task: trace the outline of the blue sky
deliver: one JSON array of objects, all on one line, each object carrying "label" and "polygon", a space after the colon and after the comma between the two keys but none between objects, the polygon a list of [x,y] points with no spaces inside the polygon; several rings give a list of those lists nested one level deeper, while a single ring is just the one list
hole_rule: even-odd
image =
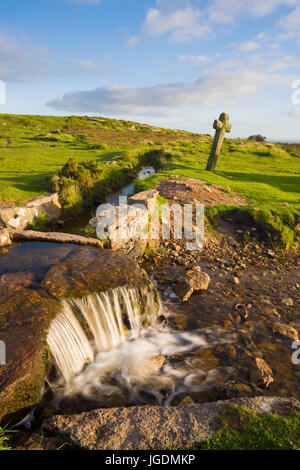
[{"label": "blue sky", "polygon": [[300,99],[292,101],[292,93],[298,90],[291,88],[300,86],[300,57],[300,0],[54,0],[11,0],[1,3],[0,28],[0,78],[6,85],[6,104],[0,104],[0,113],[71,115],[69,114],[98,115],[128,119],[169,127],[186,129],[198,132],[212,133],[212,122],[223,111],[230,113],[233,137],[243,137],[259,132],[271,139],[300,139]]}]

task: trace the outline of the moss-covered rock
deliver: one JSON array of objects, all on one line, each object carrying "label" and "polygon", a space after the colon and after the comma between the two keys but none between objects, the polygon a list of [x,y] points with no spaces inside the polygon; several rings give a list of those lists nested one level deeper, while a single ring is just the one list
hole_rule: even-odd
[{"label": "moss-covered rock", "polygon": [[1,297],[0,310],[0,336],[6,347],[6,364],[0,366],[0,421],[5,415],[7,422],[13,414],[17,413],[21,416],[24,412],[39,401],[47,365],[47,349],[46,345],[47,329],[51,320],[58,311],[59,303],[51,298],[44,292],[40,292],[24,287],[17,290],[8,290],[8,294]]},{"label": "moss-covered rock", "polygon": [[137,287],[141,287],[147,284],[150,285],[149,279],[144,271],[139,267],[135,261],[123,254],[112,250],[99,250],[95,248],[80,247],[63,261],[49,270],[42,283],[55,298],[59,299],[67,297],[81,297],[91,292],[97,292],[118,286],[133,285]]}]

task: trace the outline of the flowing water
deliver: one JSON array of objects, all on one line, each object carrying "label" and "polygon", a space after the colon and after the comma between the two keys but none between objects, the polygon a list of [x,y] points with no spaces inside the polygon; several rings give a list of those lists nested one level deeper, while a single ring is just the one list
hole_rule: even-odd
[{"label": "flowing water", "polygon": [[233,341],[229,333],[212,331],[208,329],[194,332],[180,332],[170,328],[158,321],[162,314],[169,315],[153,291],[149,292],[146,304],[142,302],[137,288],[113,288],[106,292],[89,294],[86,298],[63,301],[60,313],[52,323],[49,331],[48,342],[59,376],[50,383],[56,396],[61,398],[78,396],[98,402],[104,406],[109,403],[127,404],[152,402],[170,404],[176,396],[192,391],[207,389],[221,372],[218,368],[207,371],[199,369],[190,369],[183,361],[183,355],[190,351],[209,348],[216,344]]}]

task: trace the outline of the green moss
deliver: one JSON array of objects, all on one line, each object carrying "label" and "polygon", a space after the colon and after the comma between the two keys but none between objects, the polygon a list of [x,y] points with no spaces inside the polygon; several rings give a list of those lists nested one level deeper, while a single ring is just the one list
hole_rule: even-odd
[{"label": "green moss", "polygon": [[219,417],[220,427],[213,437],[195,447],[198,449],[205,450],[300,450],[300,413],[297,412],[290,416],[286,417],[281,417],[275,414],[260,415],[249,409],[235,405],[230,405],[227,409],[222,412]]},{"label": "green moss", "polygon": [[[209,226],[214,230],[222,220],[229,218],[233,220],[238,224],[242,224],[249,228],[257,226],[259,239],[256,240],[258,244],[260,241],[272,244],[273,248],[280,249],[287,249],[299,243],[299,235],[297,232],[298,214],[287,208],[278,208],[277,211],[265,208],[261,209],[257,209],[252,207],[242,207],[222,205],[217,205],[206,208],[205,213]],[[248,242],[251,238],[245,233],[244,241]]]},{"label": "green moss", "polygon": [[50,225],[51,225],[49,220],[46,214],[39,212],[38,215],[38,220],[34,223],[28,223],[28,225],[31,230],[43,232],[48,230]]},{"label": "green moss", "polygon": [[97,238],[96,228],[94,227],[83,227],[85,228],[81,229],[79,234],[86,237],[90,238]]}]

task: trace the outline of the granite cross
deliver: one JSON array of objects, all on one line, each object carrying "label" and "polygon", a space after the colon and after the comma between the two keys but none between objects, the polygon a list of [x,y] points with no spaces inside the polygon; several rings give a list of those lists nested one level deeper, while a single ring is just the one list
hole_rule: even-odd
[{"label": "granite cross", "polygon": [[222,113],[217,121],[215,119],[213,126],[216,131],[215,134],[210,154],[207,165],[206,170],[211,171],[215,169],[216,165],[222,146],[225,132],[230,132],[232,127],[229,123],[229,115],[225,113]]}]

